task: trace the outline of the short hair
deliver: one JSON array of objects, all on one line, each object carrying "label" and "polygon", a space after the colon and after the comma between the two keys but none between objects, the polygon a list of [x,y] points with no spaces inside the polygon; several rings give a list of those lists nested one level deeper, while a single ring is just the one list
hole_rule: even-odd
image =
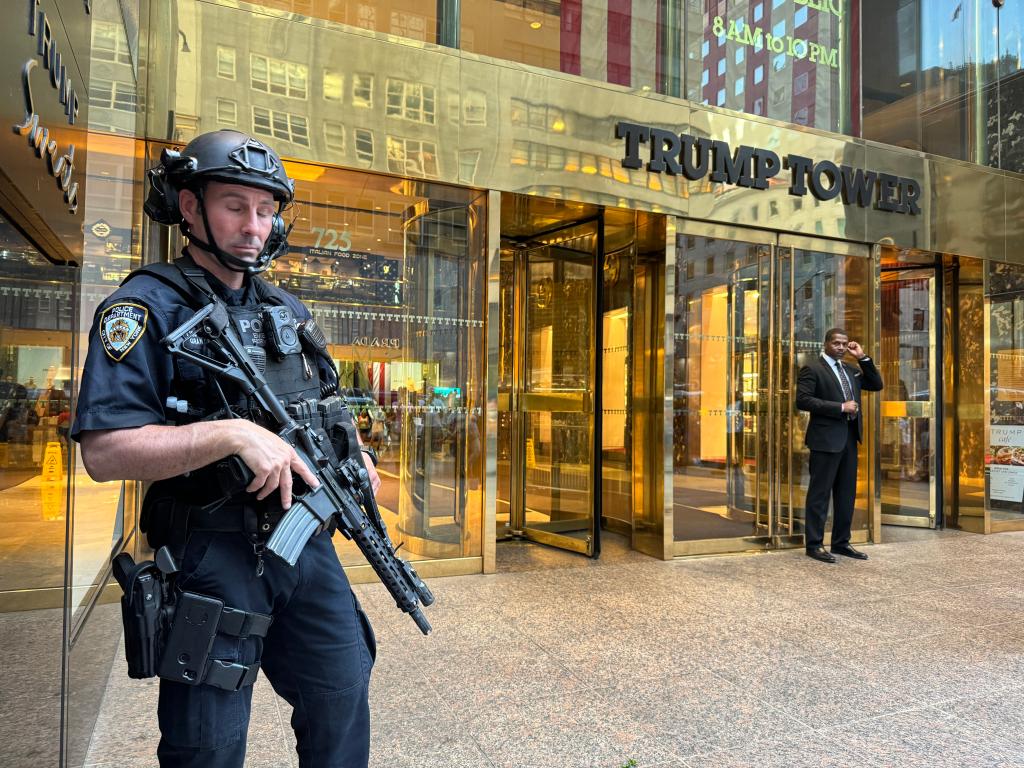
[{"label": "short hair", "polygon": [[827,331],[824,338],[824,343],[828,343],[832,341],[835,336],[841,335],[845,336],[849,339],[849,334],[844,330],[846,329],[835,327],[837,328],[832,328]]}]

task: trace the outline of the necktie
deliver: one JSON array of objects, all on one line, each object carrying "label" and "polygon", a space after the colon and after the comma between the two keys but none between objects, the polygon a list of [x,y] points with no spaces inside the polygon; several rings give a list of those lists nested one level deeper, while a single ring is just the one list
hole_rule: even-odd
[{"label": "necktie", "polygon": [[[835,365],[838,372],[843,394],[846,401],[853,400],[852,388],[846,373],[842,365],[841,361],[835,361]],[[855,414],[847,414],[847,419],[852,421],[855,417]]]}]

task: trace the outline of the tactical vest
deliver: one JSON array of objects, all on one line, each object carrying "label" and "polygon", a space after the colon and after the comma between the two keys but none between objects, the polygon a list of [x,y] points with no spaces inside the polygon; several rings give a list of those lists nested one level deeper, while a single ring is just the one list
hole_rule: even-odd
[{"label": "tactical vest", "polygon": [[[277,289],[256,277],[252,277],[252,289],[259,303],[236,306],[225,305],[235,330],[250,356],[261,370],[271,390],[287,404],[303,399],[321,399],[336,389],[337,381],[320,382],[318,359],[325,359],[333,366],[326,349],[326,340],[311,320],[306,322],[313,327],[308,333],[300,333],[300,323]],[[215,418],[229,418],[232,414],[260,422],[259,414],[253,413],[245,394],[230,383],[218,380],[213,374],[186,360],[174,358],[173,397],[187,403],[187,409],[168,412],[168,423],[180,424]],[[211,301],[214,294],[201,271],[189,257],[183,257],[174,262],[147,265],[131,273],[122,284],[141,274],[149,275],[174,288],[197,311]],[[197,334],[185,342],[197,351],[203,352],[205,343]],[[273,344],[271,325],[277,328],[276,338],[283,337],[284,344]],[[225,405],[232,410],[228,415]]]},{"label": "tactical vest", "polygon": [[[235,330],[250,356],[261,370],[271,390],[287,404],[303,399],[320,399],[321,384],[318,372],[317,351],[308,343],[302,343],[297,321],[287,305],[262,302],[256,305],[226,306]],[[245,395],[230,382],[218,381],[213,374],[186,360],[175,359],[174,396],[187,402],[192,418],[177,419],[176,424],[216,417],[227,418],[224,403],[225,398],[234,414],[260,422],[259,415],[253,413]],[[272,322],[295,340],[290,351],[280,354],[269,340],[268,326]],[[197,352],[205,353],[203,341],[196,335],[185,342]],[[272,313],[277,317],[273,321],[268,316]]]},{"label": "tactical vest", "polygon": [[[236,306],[225,305],[234,328],[250,356],[262,372],[271,390],[286,404],[307,400],[316,401],[336,391],[337,380],[322,382],[319,374],[318,357],[330,361],[323,335],[310,319],[308,327],[300,331],[300,322],[277,289],[252,276],[252,289],[259,303]],[[142,528],[154,548],[181,538],[188,528],[189,509],[206,506],[219,496],[220,481],[215,464],[191,472],[187,475],[153,483],[148,490],[143,506]],[[241,416],[270,427],[238,387],[186,360],[175,357],[172,395],[178,400],[178,408],[167,407],[167,424],[183,424]],[[147,265],[131,273],[121,285],[140,275],[148,275],[173,288],[197,311],[211,302],[214,295],[203,273],[190,258],[184,256],[174,262]],[[258,503],[258,509],[247,511],[257,514],[256,529],[267,533],[272,515],[265,503]],[[237,501],[218,505],[222,518],[230,519],[230,510],[247,506],[240,496]],[[196,334],[185,341],[197,351],[204,352],[205,341]],[[272,326],[276,329],[274,344]]]}]

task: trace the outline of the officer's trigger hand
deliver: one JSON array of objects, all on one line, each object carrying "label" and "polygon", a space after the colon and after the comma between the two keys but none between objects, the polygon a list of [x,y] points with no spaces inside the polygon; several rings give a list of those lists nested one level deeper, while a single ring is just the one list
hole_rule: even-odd
[{"label": "officer's trigger hand", "polygon": [[[300,495],[307,490],[319,487],[319,482],[314,474],[293,449],[289,447],[291,451],[290,473],[283,473],[280,485],[281,501],[282,508],[286,510],[290,508],[292,499],[293,488],[292,473],[300,482],[296,488],[296,495]],[[285,480],[284,474],[288,474]]]}]

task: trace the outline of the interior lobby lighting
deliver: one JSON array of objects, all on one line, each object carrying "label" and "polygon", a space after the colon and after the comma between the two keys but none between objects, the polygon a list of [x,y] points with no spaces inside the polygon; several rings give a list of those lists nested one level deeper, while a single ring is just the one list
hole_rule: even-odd
[{"label": "interior lobby lighting", "polygon": [[536,30],[540,29],[542,27],[542,23],[539,21],[532,21],[529,25],[531,29]]},{"label": "interior lobby lighting", "polygon": [[566,126],[564,121],[560,118],[556,118],[552,124],[551,129],[555,132],[560,133],[564,132]]},{"label": "interior lobby lighting", "polygon": [[284,166],[289,177],[297,181],[315,182],[325,174],[325,168],[318,166],[287,161],[283,161]]}]

